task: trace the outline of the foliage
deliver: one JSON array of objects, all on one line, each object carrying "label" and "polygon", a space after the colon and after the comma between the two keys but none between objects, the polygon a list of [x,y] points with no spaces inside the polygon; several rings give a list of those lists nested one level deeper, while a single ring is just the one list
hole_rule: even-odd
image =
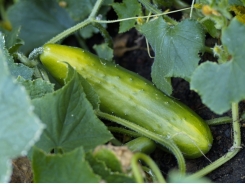
[{"label": "foliage", "polygon": [[[118,160],[112,151],[118,149],[120,153],[126,150],[134,156],[126,147],[120,147],[108,149],[102,146],[109,142],[117,141],[106,127],[107,123],[102,122],[98,117],[99,101],[98,95],[88,83],[70,67],[63,87],[46,71],[35,57],[28,58],[27,54],[34,50],[38,52],[43,44],[57,42],[66,44],[77,45],[86,49],[92,49],[86,44],[89,38],[95,36],[95,33],[101,33],[107,42],[92,47],[102,59],[113,60],[113,53],[107,28],[107,24],[119,22],[118,33],[122,33],[134,28],[145,38],[154,52],[154,61],[151,74],[154,84],[166,94],[171,95],[173,89],[171,83],[173,77],[182,78],[190,83],[190,88],[199,94],[203,103],[215,113],[222,114],[232,109],[234,137],[233,151],[228,152],[226,158],[222,157],[205,169],[186,177],[175,171],[168,173],[167,182],[206,182],[210,181],[200,177],[210,172],[235,155],[241,144],[238,110],[238,105],[245,97],[245,89],[243,85],[245,78],[245,64],[243,60],[245,45],[244,35],[245,29],[244,18],[245,0],[226,0],[222,1],[208,0],[196,0],[194,8],[183,0],[164,1],[134,0],[124,0],[120,3],[112,0],[84,0],[80,1],[72,0],[23,0],[7,2],[0,1],[1,11],[0,34],[0,109],[1,124],[0,137],[0,182],[9,182],[11,175],[11,159],[28,155],[32,162],[34,177],[34,182],[139,182],[137,175],[130,167],[126,172],[123,168],[122,158]],[[154,175],[151,169],[145,166],[138,171],[145,182],[158,181],[160,177]],[[205,40],[208,35],[215,39],[217,43],[211,47],[206,46]],[[179,20],[175,20],[168,14],[174,11],[184,12]],[[205,61],[202,56],[208,53],[215,56],[218,61]],[[118,16],[118,20],[111,20],[107,14],[110,9],[114,10]],[[143,169],[150,174],[150,179],[141,173]],[[126,130],[129,134],[137,137],[139,135]],[[98,146],[103,148],[98,152]],[[106,155],[111,155],[109,159]]]},{"label": "foliage", "polygon": [[[203,49],[204,45],[204,34],[201,26],[195,21],[187,19],[183,21],[176,25],[170,25],[166,23],[163,19],[159,18],[156,20],[151,21],[138,28],[144,34],[151,45],[153,49],[155,54],[154,63],[152,69],[152,77],[153,81],[157,86],[159,88],[166,93],[171,94],[172,90],[171,85],[167,79],[173,77],[181,77],[189,81],[193,71],[197,68],[199,60],[198,52]],[[160,43],[159,40],[163,40]]]}]

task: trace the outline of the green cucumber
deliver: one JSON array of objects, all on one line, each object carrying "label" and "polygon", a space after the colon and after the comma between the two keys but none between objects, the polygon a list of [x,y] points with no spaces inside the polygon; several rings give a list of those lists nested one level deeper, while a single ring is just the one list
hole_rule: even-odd
[{"label": "green cucumber", "polygon": [[47,44],[43,46],[43,51],[40,56],[40,60],[50,73],[62,84],[66,76],[68,70],[67,66],[64,62],[68,63],[91,84],[99,96],[100,100],[100,110],[127,120],[140,126],[154,133],[174,141],[186,158],[196,158],[201,156],[209,151],[211,147],[213,139],[208,125],[194,112],[189,108],[180,102],[166,95],[155,87],[153,83],[136,74],[110,62],[100,58],[93,54],[78,48],[54,44]]}]

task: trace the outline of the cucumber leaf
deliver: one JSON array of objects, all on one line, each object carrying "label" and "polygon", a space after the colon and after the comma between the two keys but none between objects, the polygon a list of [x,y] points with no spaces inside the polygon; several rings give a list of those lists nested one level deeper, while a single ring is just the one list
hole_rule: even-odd
[{"label": "cucumber leaf", "polygon": [[234,18],[230,23],[228,27],[222,30],[222,35],[221,39],[223,44],[228,50],[232,57],[232,59],[223,64],[219,64],[211,62],[206,62],[200,65],[195,71],[192,77],[191,82],[191,89],[195,90],[201,96],[203,103],[209,107],[213,111],[219,114],[221,114],[229,110],[232,102],[238,102],[245,99],[245,87],[244,83],[245,79],[245,65],[244,61],[245,55],[245,39],[244,35],[245,31],[245,25]]},{"label": "cucumber leaf", "polygon": [[100,181],[100,177],[94,174],[91,168],[85,159],[85,154],[83,149],[84,148],[80,147],[72,151],[62,154],[48,154],[38,148],[34,148],[32,160],[32,166],[34,173],[34,182],[39,183],[92,183],[97,183]]},{"label": "cucumber leaf", "polygon": [[0,182],[8,182],[10,178],[11,172],[11,159],[21,156],[25,155],[30,148],[39,138],[44,126],[41,122],[36,116],[33,112],[33,107],[29,98],[26,92],[23,87],[16,83],[11,75],[8,70],[7,66],[7,62],[11,61],[12,59],[6,49],[4,43],[3,35],[0,32],[0,98],[0,122],[1,126],[0,131]]},{"label": "cucumber leaf", "polygon": [[152,79],[156,86],[167,94],[171,94],[172,88],[170,82],[170,77],[180,77],[185,79],[189,81],[192,74],[195,69],[198,65],[199,59],[198,53],[204,46],[204,32],[202,26],[194,20],[186,19],[178,24],[176,25],[170,25],[161,18],[158,19],[151,21],[139,27],[139,31],[144,35],[151,45],[155,53],[155,57],[154,62],[152,68]]},{"label": "cucumber leaf", "polygon": [[[118,17],[118,19],[120,19],[132,17],[136,17],[137,15],[141,15],[141,6],[138,2],[137,0],[125,0],[121,3],[113,3],[112,6],[116,13],[117,13]],[[136,20],[132,19],[134,20],[129,20],[120,22],[120,24],[119,33],[123,33],[123,32],[127,31],[133,27],[134,27]]]},{"label": "cucumber leaf", "polygon": [[87,99],[80,81],[79,75],[69,66],[68,80],[69,79],[64,87],[52,93],[47,94],[43,97],[32,100],[35,107],[35,112],[46,125],[47,127],[44,131],[39,142],[35,145],[47,152],[51,152],[54,148],[54,150],[62,150],[63,152],[67,152],[72,150],[78,147],[83,146],[85,151],[92,149],[98,145],[103,144],[108,141],[112,138],[112,136],[105,126],[97,117],[94,113],[92,106]]},{"label": "cucumber leaf", "polygon": [[33,48],[38,47],[42,45],[50,39],[58,34],[64,30],[74,25],[73,21],[65,10],[59,6],[57,2],[54,0],[45,1],[41,0],[21,0],[16,3],[8,9],[7,15],[13,27],[21,27],[20,38],[25,41],[25,45],[20,49],[25,53],[30,52]]}]

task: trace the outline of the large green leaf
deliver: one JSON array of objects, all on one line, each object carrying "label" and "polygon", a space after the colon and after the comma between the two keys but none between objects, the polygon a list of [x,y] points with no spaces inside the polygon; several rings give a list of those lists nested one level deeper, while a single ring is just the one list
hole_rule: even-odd
[{"label": "large green leaf", "polygon": [[198,65],[199,59],[198,52],[203,48],[204,44],[204,32],[201,25],[194,20],[186,19],[178,24],[176,25],[170,25],[161,18],[159,18],[153,21],[150,21],[139,28],[140,32],[142,32],[145,36],[151,45],[155,53],[155,57],[154,62],[152,69],[152,78],[157,87],[166,93],[170,94],[172,90],[169,80],[170,77],[180,77],[189,80],[193,72]]},{"label": "large green leaf", "polygon": [[65,10],[61,8],[55,0],[51,0],[47,1],[43,0],[20,0],[8,9],[8,15],[9,19],[14,27],[21,27],[20,37],[25,41],[25,45],[21,48],[23,52],[30,52],[33,48],[38,47],[42,45],[50,39],[67,28],[71,27],[74,23]]},{"label": "large green leaf", "polygon": [[[119,19],[129,18],[132,17],[136,17],[137,15],[141,15],[141,6],[137,0],[125,0],[121,3],[113,3],[112,6],[114,10],[115,10],[117,14]],[[133,27],[134,27],[136,20],[136,19],[134,20],[129,20],[120,22],[120,26],[119,33],[121,33],[127,31]]]},{"label": "large green leaf", "polygon": [[245,39],[244,35],[245,31],[245,25],[234,18],[231,22],[229,26],[222,31],[222,35],[221,39],[223,44],[228,50],[232,57],[231,60],[223,64],[219,64],[210,62],[206,62],[202,64],[197,68],[192,77],[191,82],[191,88],[200,94],[202,99],[203,103],[207,105],[210,109],[219,114],[221,114],[229,110],[232,102],[238,102],[245,99],[245,65],[244,61],[245,55]]},{"label": "large green leaf", "polygon": [[33,153],[32,162],[32,166],[34,173],[34,182],[43,183],[86,183],[90,182],[94,183],[98,183],[101,179],[96,175],[95,175],[89,165],[85,159],[85,154],[83,149],[80,147],[72,151],[64,154],[48,154],[37,148],[34,149]]},{"label": "large green leaf", "polygon": [[7,67],[7,62],[12,59],[5,48],[3,36],[0,32],[0,98],[0,138],[0,182],[8,182],[11,174],[11,164],[10,160],[17,157],[22,155],[26,155],[27,152],[39,137],[43,129],[43,125],[33,112],[33,107],[29,98],[24,88],[16,83],[10,74]]},{"label": "large green leaf", "polygon": [[53,93],[46,94],[44,97],[32,100],[35,107],[35,111],[43,122],[45,123],[47,127],[44,131],[39,142],[35,145],[40,148],[41,148],[47,152],[49,152],[54,149],[57,150],[61,150],[65,152],[72,150],[78,147],[83,146],[86,151],[93,148],[98,145],[106,142],[111,139],[111,135],[104,125],[97,117],[94,113],[92,106],[87,99],[82,86],[79,75],[73,70],[69,66],[69,77],[70,81],[62,88],[58,90]]}]

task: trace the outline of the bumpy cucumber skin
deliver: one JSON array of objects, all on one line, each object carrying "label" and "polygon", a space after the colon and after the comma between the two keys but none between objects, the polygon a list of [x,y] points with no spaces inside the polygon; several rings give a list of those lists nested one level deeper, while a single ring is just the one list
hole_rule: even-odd
[{"label": "bumpy cucumber skin", "polygon": [[43,64],[56,79],[62,83],[67,73],[67,67],[64,61],[68,63],[92,85],[99,96],[100,100],[100,107],[101,111],[109,113],[125,119],[134,123],[166,138],[173,139],[180,149],[185,157],[190,158],[196,158],[201,156],[210,150],[213,139],[209,128],[205,122],[194,112],[186,106],[178,101],[166,95],[156,88],[153,83],[136,74],[110,62],[103,60],[92,54],[79,48],[72,47],[54,44],[47,44],[43,46],[43,52],[40,56],[40,59]]}]

